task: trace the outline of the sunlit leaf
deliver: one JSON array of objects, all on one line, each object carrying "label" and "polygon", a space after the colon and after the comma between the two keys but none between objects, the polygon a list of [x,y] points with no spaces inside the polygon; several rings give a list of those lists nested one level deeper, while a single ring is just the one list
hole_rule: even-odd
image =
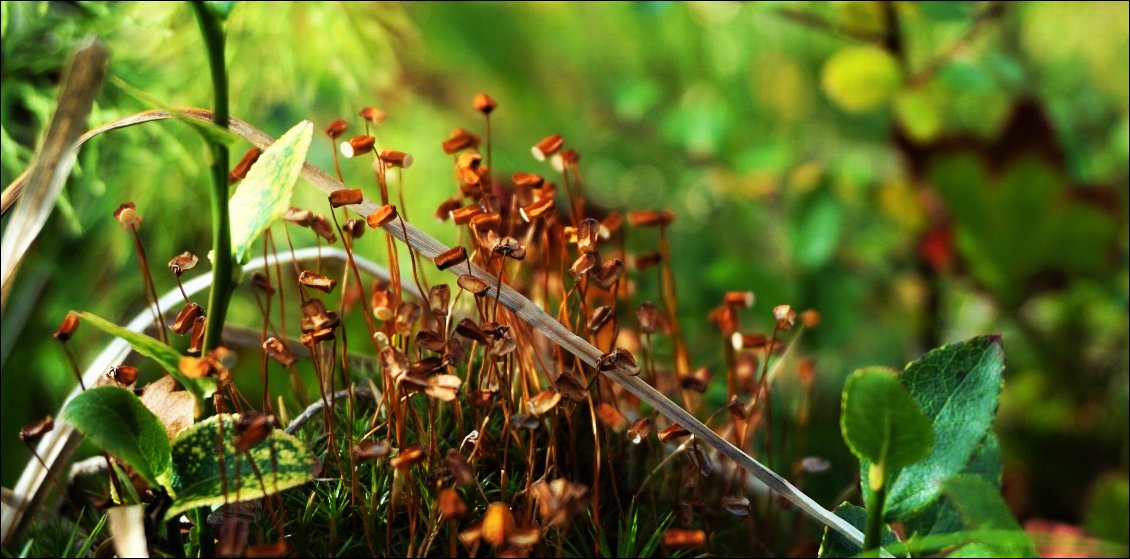
[{"label": "sunlit leaf", "polygon": [[[274,430],[261,442],[244,454],[236,451],[238,414],[220,414],[200,422],[182,432],[172,443],[172,489],[175,494],[175,501],[166,514],[166,519],[172,518],[184,511],[194,508],[255,499],[301,485],[313,479],[316,471],[316,460],[299,439],[280,430]],[[222,459],[218,452],[222,440]]]},{"label": "sunlit leaf", "polygon": [[241,183],[229,203],[233,259],[240,264],[246,263],[256,239],[276,221],[284,215],[289,207],[295,184],[300,174],[312,138],[313,124],[309,121],[303,121],[289,130],[273,144],[267,147]]}]

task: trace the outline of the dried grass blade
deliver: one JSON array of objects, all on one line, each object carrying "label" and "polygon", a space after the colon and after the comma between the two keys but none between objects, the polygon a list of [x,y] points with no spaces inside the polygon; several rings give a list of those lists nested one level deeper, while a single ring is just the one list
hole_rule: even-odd
[{"label": "dried grass blade", "polygon": [[[2,260],[0,267],[0,302],[5,307],[15,273],[24,254],[42,229],[55,205],[76,158],[78,146],[73,143],[82,130],[106,71],[108,53],[104,45],[96,40],[88,40],[75,52],[58,95],[57,107],[49,125],[42,145],[23,182],[26,195],[20,196],[21,202],[15,208],[4,231],[0,249]],[[10,206],[9,196],[14,203],[16,197],[5,192],[4,211]]]}]

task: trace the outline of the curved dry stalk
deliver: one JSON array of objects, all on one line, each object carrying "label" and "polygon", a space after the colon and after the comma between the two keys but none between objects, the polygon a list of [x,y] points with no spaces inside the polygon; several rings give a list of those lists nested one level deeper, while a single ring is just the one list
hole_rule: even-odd
[{"label": "curved dry stalk", "polygon": [[[748,471],[774,492],[782,495],[807,515],[843,535],[855,544],[864,546],[863,534],[847,522],[821,506],[782,477],[732,444],[646,382],[625,370],[615,368],[601,372],[650,405],[659,413],[684,427],[698,438]],[[574,333],[508,285],[495,286],[496,277],[468,261],[468,265],[448,270],[452,274],[469,273],[489,285],[485,296],[495,299],[559,346],[590,366],[595,367],[603,352]],[[450,248],[398,216],[381,228],[427,258],[433,258]],[[192,108],[173,111],[156,110],[140,113],[112,122],[90,131],[81,138],[79,143],[103,132],[156,120],[188,117],[204,121],[212,119],[209,111]],[[309,163],[304,163],[301,175],[319,189],[328,194],[348,187]],[[245,122],[232,117],[229,130],[262,149],[272,144],[274,139]],[[361,203],[347,207],[363,215],[370,215],[378,209],[379,205],[366,197]]]},{"label": "curved dry stalk", "polygon": [[[19,532],[41,502],[50,486],[48,482],[65,466],[81,440],[81,434],[67,423],[57,423],[55,429],[43,437],[36,449],[47,469],[36,460],[29,461],[12,492],[12,503],[5,502],[0,520],[3,541],[6,545],[14,535]],[[279,262],[306,261],[318,258],[345,261],[347,255],[342,249],[313,247],[296,250],[293,254],[273,255],[265,262],[257,258],[242,268],[247,277],[266,266],[275,267]],[[116,337],[91,363],[83,374],[83,382],[92,387],[111,367],[121,364],[131,352],[129,343]],[[383,267],[356,254],[353,259],[362,271],[387,281],[390,275]],[[211,275],[203,274],[183,283],[183,289],[190,296],[204,291],[211,283]],[[144,309],[125,326],[135,332],[142,332],[153,325],[151,313]],[[173,308],[182,297],[180,289],[174,288],[161,296],[160,301],[166,308]],[[409,282],[403,284],[405,291],[419,296],[414,285]],[[81,391],[77,386],[67,398],[60,410]]]}]

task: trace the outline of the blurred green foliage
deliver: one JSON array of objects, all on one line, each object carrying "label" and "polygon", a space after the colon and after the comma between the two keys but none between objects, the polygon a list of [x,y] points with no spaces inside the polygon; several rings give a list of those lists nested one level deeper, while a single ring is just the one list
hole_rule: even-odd
[{"label": "blurred green foliage", "polygon": [[[445,242],[455,241],[454,228],[433,221],[430,211],[451,192],[450,162],[438,145],[453,127],[483,128],[469,104],[472,94],[485,90],[500,102],[493,118],[495,169],[549,172],[527,156],[530,144],[555,131],[580,151],[585,193],[606,209],[671,208],[678,216],[671,233],[683,320],[695,364],[718,365],[722,341],[703,319],[725,290],[752,289],[759,297],[750,329],[769,328],[774,303],[821,310],[824,323],[805,338],[805,352],[816,357],[818,382],[807,452],[833,460],[833,472],[807,483],[826,502],[851,482],[852,461],[836,430],[838,393],[847,372],[862,365],[903,363],[936,344],[1000,331],[1008,354],[1008,374],[997,425],[1005,455],[1005,495],[1020,514],[1079,522],[1087,501],[1125,512],[1128,453],[1128,111],[1128,9],[1126,3],[660,3],[546,4],[237,3],[228,32],[233,114],[276,136],[305,117],[319,127],[371,104],[390,113],[377,135],[382,145],[414,154],[418,163],[404,175],[408,217]],[[144,308],[130,242],[110,216],[119,203],[132,199],[146,220],[141,231],[153,263],[183,251],[208,252],[207,169],[203,143],[184,123],[166,122],[114,132],[86,146],[56,212],[24,261],[4,316],[0,480],[10,487],[28,456],[16,439],[20,424],[55,411],[73,382],[65,356],[49,335],[69,309],[82,308],[121,322]],[[148,108],[147,97],[170,106],[208,106],[210,97],[204,52],[188,7],[179,3],[4,2],[0,79],[0,175],[6,185],[27,167],[54,104],[55,87],[73,44],[93,33],[112,48],[111,70],[91,117],[91,126]],[[73,342],[83,364],[108,340],[86,329]],[[311,163],[329,170],[332,145],[319,135],[311,148]],[[294,201],[304,207],[322,207],[322,196],[300,185]],[[367,165],[345,165],[346,180],[368,187]],[[639,277],[638,300],[658,297],[658,282]],[[252,320],[254,304],[237,300],[233,321]],[[654,251],[651,236],[634,235],[629,248]],[[384,244],[368,239],[359,248],[379,260]],[[160,290],[174,287],[171,276],[155,268]],[[1103,521],[1087,518],[1097,532],[1112,538]],[[314,244],[305,230],[295,243]]]}]

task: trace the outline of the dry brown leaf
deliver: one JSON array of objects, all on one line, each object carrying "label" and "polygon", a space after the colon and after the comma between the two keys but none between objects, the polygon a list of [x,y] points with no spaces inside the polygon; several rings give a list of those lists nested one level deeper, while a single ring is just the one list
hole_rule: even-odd
[{"label": "dry brown leaf", "polygon": [[181,390],[172,376],[167,375],[159,380],[146,385],[140,398],[143,404],[158,417],[165,426],[169,438],[173,439],[179,432],[192,425],[194,416],[194,401],[192,395],[186,391]]}]

